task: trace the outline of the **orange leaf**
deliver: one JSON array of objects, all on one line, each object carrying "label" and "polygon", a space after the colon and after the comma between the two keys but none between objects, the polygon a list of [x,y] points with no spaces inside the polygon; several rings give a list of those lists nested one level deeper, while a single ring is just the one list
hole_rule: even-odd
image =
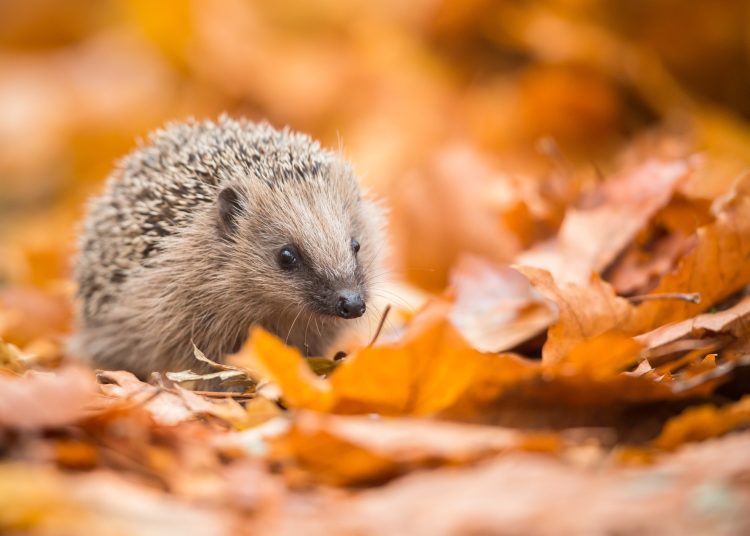
[{"label": "orange leaf", "polygon": [[365,348],[352,355],[337,367],[328,380],[320,379],[313,374],[298,351],[285,346],[279,339],[259,329],[255,329],[249,342],[232,361],[241,366],[243,359],[253,365],[249,358],[255,358],[281,390],[285,402],[291,407],[341,413],[367,413],[374,412],[391,415],[406,414],[424,415],[437,412],[452,405],[465,392],[486,381],[491,381],[494,389],[510,384],[515,379],[529,374],[530,367],[514,356],[484,354],[471,348],[446,318],[448,304],[436,302],[415,318],[403,340],[393,345]]},{"label": "orange leaf", "polygon": [[336,485],[348,485],[381,482],[415,468],[449,464],[460,465],[472,463],[506,451],[537,447],[545,440],[545,448],[559,446],[553,434],[546,434],[542,437],[526,437],[521,432],[494,427],[462,424],[410,418],[390,419],[378,419],[356,416],[334,416],[300,411],[295,416],[288,432],[274,440],[274,451],[286,462],[289,458],[319,481]]},{"label": "orange leaf", "polygon": [[570,352],[559,361],[554,368],[563,372],[574,373],[583,376],[605,379],[621,372],[638,361],[642,345],[629,336],[615,332],[608,332],[601,335],[588,339],[573,347]]},{"label": "orange leaf", "polygon": [[598,273],[608,266],[616,257],[636,236],[655,213],[669,202],[675,189],[687,176],[689,169],[684,161],[666,162],[654,159],[649,159],[636,167],[624,170],[584,197],[582,201],[583,208],[572,208],[567,211],[556,240],[551,244],[545,244],[524,253],[517,258],[518,263],[548,270],[558,282],[587,283],[592,272]]},{"label": "orange leaf", "polygon": [[625,300],[616,296],[611,286],[593,274],[587,287],[571,283],[556,284],[549,272],[540,269],[522,266],[517,269],[526,276],[539,291],[559,307],[559,320],[548,330],[548,338],[543,349],[543,363],[548,364],[557,362],[579,343],[589,338],[597,336],[614,329],[625,332],[632,330],[633,306]]},{"label": "orange leaf", "polygon": [[433,304],[432,308],[416,318],[402,342],[391,346],[366,348],[352,356],[333,373],[330,380],[337,398],[336,411],[341,412],[362,412],[365,408],[387,414],[412,414],[423,415],[438,411],[448,406],[484,374],[495,366],[502,367],[502,357],[481,353],[471,348],[445,317],[448,307],[444,304]]},{"label": "orange leaf", "polygon": [[705,405],[689,409],[678,416],[669,420],[660,434],[652,443],[656,448],[667,450],[673,450],[686,442],[699,441],[723,435],[738,427],[750,425],[750,396],[745,396],[739,401],[720,408],[710,405]]},{"label": "orange leaf", "polygon": [[278,338],[259,327],[251,329],[251,336],[240,351],[229,359],[238,366],[250,364],[247,368],[254,368],[255,362],[259,364],[270,378],[280,387],[285,401],[289,406],[293,407],[324,411],[329,410],[333,402],[333,395],[329,384],[315,375],[305,362],[303,357],[297,349],[287,346]]},{"label": "orange leaf", "polygon": [[698,242],[695,248],[681,260],[676,271],[664,277],[653,293],[694,292],[699,293],[701,298],[700,304],[681,301],[649,301],[640,306],[636,314],[638,326],[644,331],[666,323],[692,317],[750,283],[750,175],[746,175],[736,183],[731,195],[716,204],[714,210],[716,218],[715,222],[697,230]]}]

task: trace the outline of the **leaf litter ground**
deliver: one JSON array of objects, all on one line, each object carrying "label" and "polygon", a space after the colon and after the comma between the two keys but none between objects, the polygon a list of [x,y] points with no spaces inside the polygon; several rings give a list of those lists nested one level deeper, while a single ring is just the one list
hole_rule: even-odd
[{"label": "leaf litter ground", "polygon": [[[750,529],[748,495],[750,400],[750,297],[744,296],[750,277],[750,178],[740,178],[729,192],[709,203],[685,193],[694,175],[687,161],[650,158],[585,191],[563,217],[559,233],[503,264],[468,255],[455,266],[447,291],[430,296],[416,311],[396,309],[376,343],[348,341],[344,359],[309,361],[274,337],[256,328],[245,346],[221,365],[196,349],[196,369],[156,375],[146,384],[125,371],[95,372],[54,350],[54,339],[31,337],[18,296],[5,294],[0,352],[0,423],[3,461],[0,467],[0,528],[43,533],[219,533],[410,533],[521,532],[550,534],[590,532],[741,532]],[[47,330],[59,325],[56,297],[38,318]],[[678,249],[648,247],[653,236],[681,243]]]}]

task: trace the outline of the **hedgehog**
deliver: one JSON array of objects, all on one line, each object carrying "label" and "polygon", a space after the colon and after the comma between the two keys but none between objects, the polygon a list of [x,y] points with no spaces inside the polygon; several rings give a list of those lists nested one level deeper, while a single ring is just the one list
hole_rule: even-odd
[{"label": "hedgehog", "polygon": [[104,192],[90,201],[82,223],[73,272],[76,285],[76,330],[70,344],[73,353],[88,359],[100,369],[127,370],[142,378],[155,371],[181,370],[195,366],[194,346],[216,361],[240,349],[252,326],[260,326],[308,356],[330,355],[333,343],[365,313],[379,269],[383,240],[384,212],[380,204],[361,188],[350,164],[336,151],[324,149],[307,135],[254,122],[223,116],[217,121],[175,123],[155,132],[119,162],[105,184]]}]

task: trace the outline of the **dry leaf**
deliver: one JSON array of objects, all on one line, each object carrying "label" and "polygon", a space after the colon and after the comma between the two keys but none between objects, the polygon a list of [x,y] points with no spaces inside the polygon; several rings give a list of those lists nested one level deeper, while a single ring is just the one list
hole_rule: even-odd
[{"label": "dry leaf", "polygon": [[674,272],[665,276],[657,287],[653,290],[653,294],[681,292],[699,293],[701,300],[700,305],[683,301],[653,301],[642,304],[637,310],[637,322],[643,331],[674,321],[690,318],[739,290],[750,282],[750,222],[750,174],[737,181],[732,192],[724,199],[717,202],[714,208],[715,222],[699,229],[695,248],[683,258]]},{"label": "dry leaf", "polygon": [[350,356],[325,380],[315,377],[298,351],[285,346],[275,337],[259,329],[254,330],[251,339],[233,360],[234,364],[241,364],[243,355],[252,354],[267,370],[269,377],[281,388],[283,401],[291,407],[341,413],[430,414],[452,405],[459,396],[489,375],[497,382],[510,384],[516,376],[523,377],[527,372],[527,367],[511,356],[483,354],[471,348],[445,318],[449,306],[437,303],[410,325],[408,333],[401,342],[384,346],[365,348]]},{"label": "dry leaf", "polygon": [[660,434],[652,443],[655,448],[666,450],[674,450],[685,443],[700,441],[711,438],[718,437],[738,428],[747,428],[750,423],[750,395],[738,401],[719,408],[712,405],[706,405],[690,408],[680,415],[669,420]]},{"label": "dry leaf", "polygon": [[246,363],[249,367],[262,366],[267,377],[272,381],[280,386],[286,403],[293,407],[321,410],[330,409],[332,402],[331,388],[325,380],[319,379],[307,365],[299,351],[293,348],[285,346],[278,338],[259,328],[254,328],[248,341],[239,352],[229,358],[229,362],[239,367]]},{"label": "dry leaf", "polygon": [[[446,468],[409,475],[383,486],[354,495],[344,502],[330,501],[305,514],[292,515],[292,503],[288,504],[280,530],[287,532],[316,531],[327,533],[366,533],[374,527],[385,533],[414,534],[504,533],[553,534],[607,533],[620,530],[630,533],[646,531],[662,534],[715,533],[742,533],[747,526],[742,510],[747,503],[745,477],[747,470],[746,453],[750,445],[750,434],[744,434],[704,444],[671,456],[652,467],[626,469],[606,467],[576,468],[550,458],[522,453],[512,453],[492,461],[465,468]],[[585,505],[585,515],[571,508],[572,504]]]},{"label": "dry leaf", "polygon": [[237,429],[242,429],[250,425],[250,421],[247,413],[243,407],[236,401],[229,397],[224,399],[212,400],[197,395],[190,391],[177,386],[176,388],[186,407],[195,415],[208,415],[216,417],[230,424]]},{"label": "dry leaf", "polygon": [[17,346],[5,342],[0,339],[0,368],[4,368],[14,372],[22,372],[26,367],[26,363],[31,362],[31,356],[21,351]]},{"label": "dry leaf", "polygon": [[510,267],[499,267],[476,257],[464,257],[454,269],[451,276],[451,292],[454,298],[454,304],[450,313],[450,319],[465,339],[477,350],[485,352],[500,352],[508,350],[537,336],[556,320],[556,308],[533,288],[525,277]]},{"label": "dry leaf", "polygon": [[93,532],[105,536],[118,536],[124,534],[157,534],[174,535],[192,532],[209,535],[225,534],[229,524],[222,516],[205,507],[176,500],[151,488],[131,482],[110,472],[100,472],[84,476],[72,476],[56,472],[49,468],[25,464],[6,464],[0,467],[0,530],[11,532],[35,532],[41,534],[77,534]]},{"label": "dry leaf", "polygon": [[365,348],[349,358],[331,375],[330,380],[334,395],[334,411],[344,413],[378,412],[389,415],[400,414],[428,415],[450,406],[466,391],[472,389],[488,375],[502,383],[500,378],[510,383],[512,377],[522,377],[526,372],[525,368],[516,364],[512,356],[484,354],[471,348],[445,317],[448,311],[445,305],[436,303],[431,310],[425,311],[410,326],[402,341],[393,345]]},{"label": "dry leaf", "polygon": [[96,385],[93,376],[89,371],[75,367],[67,367],[55,372],[43,372],[29,371],[21,376],[0,375],[0,426],[11,428],[32,429],[51,427],[60,427],[72,424],[91,414],[91,409],[97,401]]},{"label": "dry leaf", "polygon": [[641,295],[649,293],[656,287],[663,276],[675,269],[680,259],[694,248],[697,240],[695,233],[698,228],[711,223],[710,204],[704,200],[694,199],[687,199],[681,196],[675,196],[669,204],[655,216],[614,263],[607,268],[603,277],[611,283],[619,295]]},{"label": "dry leaf", "polygon": [[560,319],[549,328],[547,341],[543,349],[543,361],[547,364],[558,362],[575,346],[586,339],[600,335],[611,330],[630,332],[633,328],[633,306],[625,300],[616,296],[613,289],[596,275],[592,275],[587,286],[570,283],[557,284],[548,272],[536,268],[519,266],[518,270],[526,276],[534,287],[548,299],[557,305]]},{"label": "dry leaf", "polygon": [[[415,468],[439,465],[463,465],[476,462],[502,452],[517,450],[538,442],[529,441],[519,432],[499,428],[437,422],[428,420],[341,416],[333,416],[304,412],[295,414],[288,432],[274,439],[275,458],[288,463],[292,462],[323,482],[340,485],[352,485],[384,481]],[[550,440],[554,450],[555,439],[551,436]]]},{"label": "dry leaf", "polygon": [[558,283],[587,284],[592,272],[598,273],[605,269],[634,238],[654,215],[670,201],[675,190],[687,176],[689,169],[685,161],[662,162],[656,159],[647,159],[634,169],[626,169],[586,195],[579,203],[581,207],[568,210],[557,237],[552,244],[545,244],[522,254],[515,260],[519,264],[544,269],[550,272]]},{"label": "dry leaf", "polygon": [[635,339],[617,332],[608,332],[603,334],[589,338],[576,345],[550,368],[565,373],[569,373],[603,379],[607,379],[627,370],[641,358],[642,344]]},{"label": "dry leaf", "polygon": [[[691,2],[531,2],[372,2],[215,0],[194,2],[5,0],[0,10],[0,338],[0,519],[0,532],[42,534],[309,534],[506,534],[750,534],[747,474],[750,344],[746,327],[750,273],[750,178],[731,182],[750,167],[747,1]],[[306,359],[265,332],[257,330],[231,363],[197,352],[194,371],[169,371],[169,379],[253,390],[231,395],[143,383],[125,371],[101,372],[98,391],[91,371],[72,366],[64,342],[71,329],[70,255],[85,200],[140,138],[169,119],[215,117],[222,112],[310,133],[323,147],[342,149],[359,177],[390,208],[387,270],[376,273],[367,306],[377,313],[382,301],[395,305],[374,345],[362,348],[375,332],[366,319],[333,346],[349,354],[345,360]],[[701,304],[675,300],[699,292]],[[512,260],[538,267],[506,268]],[[406,286],[383,281],[404,275]]]},{"label": "dry leaf", "polygon": [[107,394],[145,407],[157,423],[169,426],[195,419],[200,416],[210,415],[218,418],[237,428],[243,428],[250,423],[246,412],[239,404],[230,398],[211,400],[197,395],[178,386],[172,390],[167,389],[142,382],[129,372],[123,371],[100,371],[98,375],[100,379],[107,381],[100,388]]},{"label": "dry leaf", "polygon": [[662,326],[635,338],[646,347],[645,357],[651,360],[697,348],[711,347],[715,350],[728,345],[738,340],[746,337],[750,328],[750,297],[744,297],[739,303],[723,311],[715,313],[706,313],[687,320]]}]

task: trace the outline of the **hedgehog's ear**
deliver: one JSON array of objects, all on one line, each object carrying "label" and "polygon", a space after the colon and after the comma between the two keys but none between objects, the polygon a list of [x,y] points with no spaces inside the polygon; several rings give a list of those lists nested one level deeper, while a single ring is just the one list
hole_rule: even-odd
[{"label": "hedgehog's ear", "polygon": [[220,234],[225,237],[230,237],[236,232],[238,224],[238,219],[242,210],[239,194],[231,187],[226,187],[218,194],[218,226]]}]

